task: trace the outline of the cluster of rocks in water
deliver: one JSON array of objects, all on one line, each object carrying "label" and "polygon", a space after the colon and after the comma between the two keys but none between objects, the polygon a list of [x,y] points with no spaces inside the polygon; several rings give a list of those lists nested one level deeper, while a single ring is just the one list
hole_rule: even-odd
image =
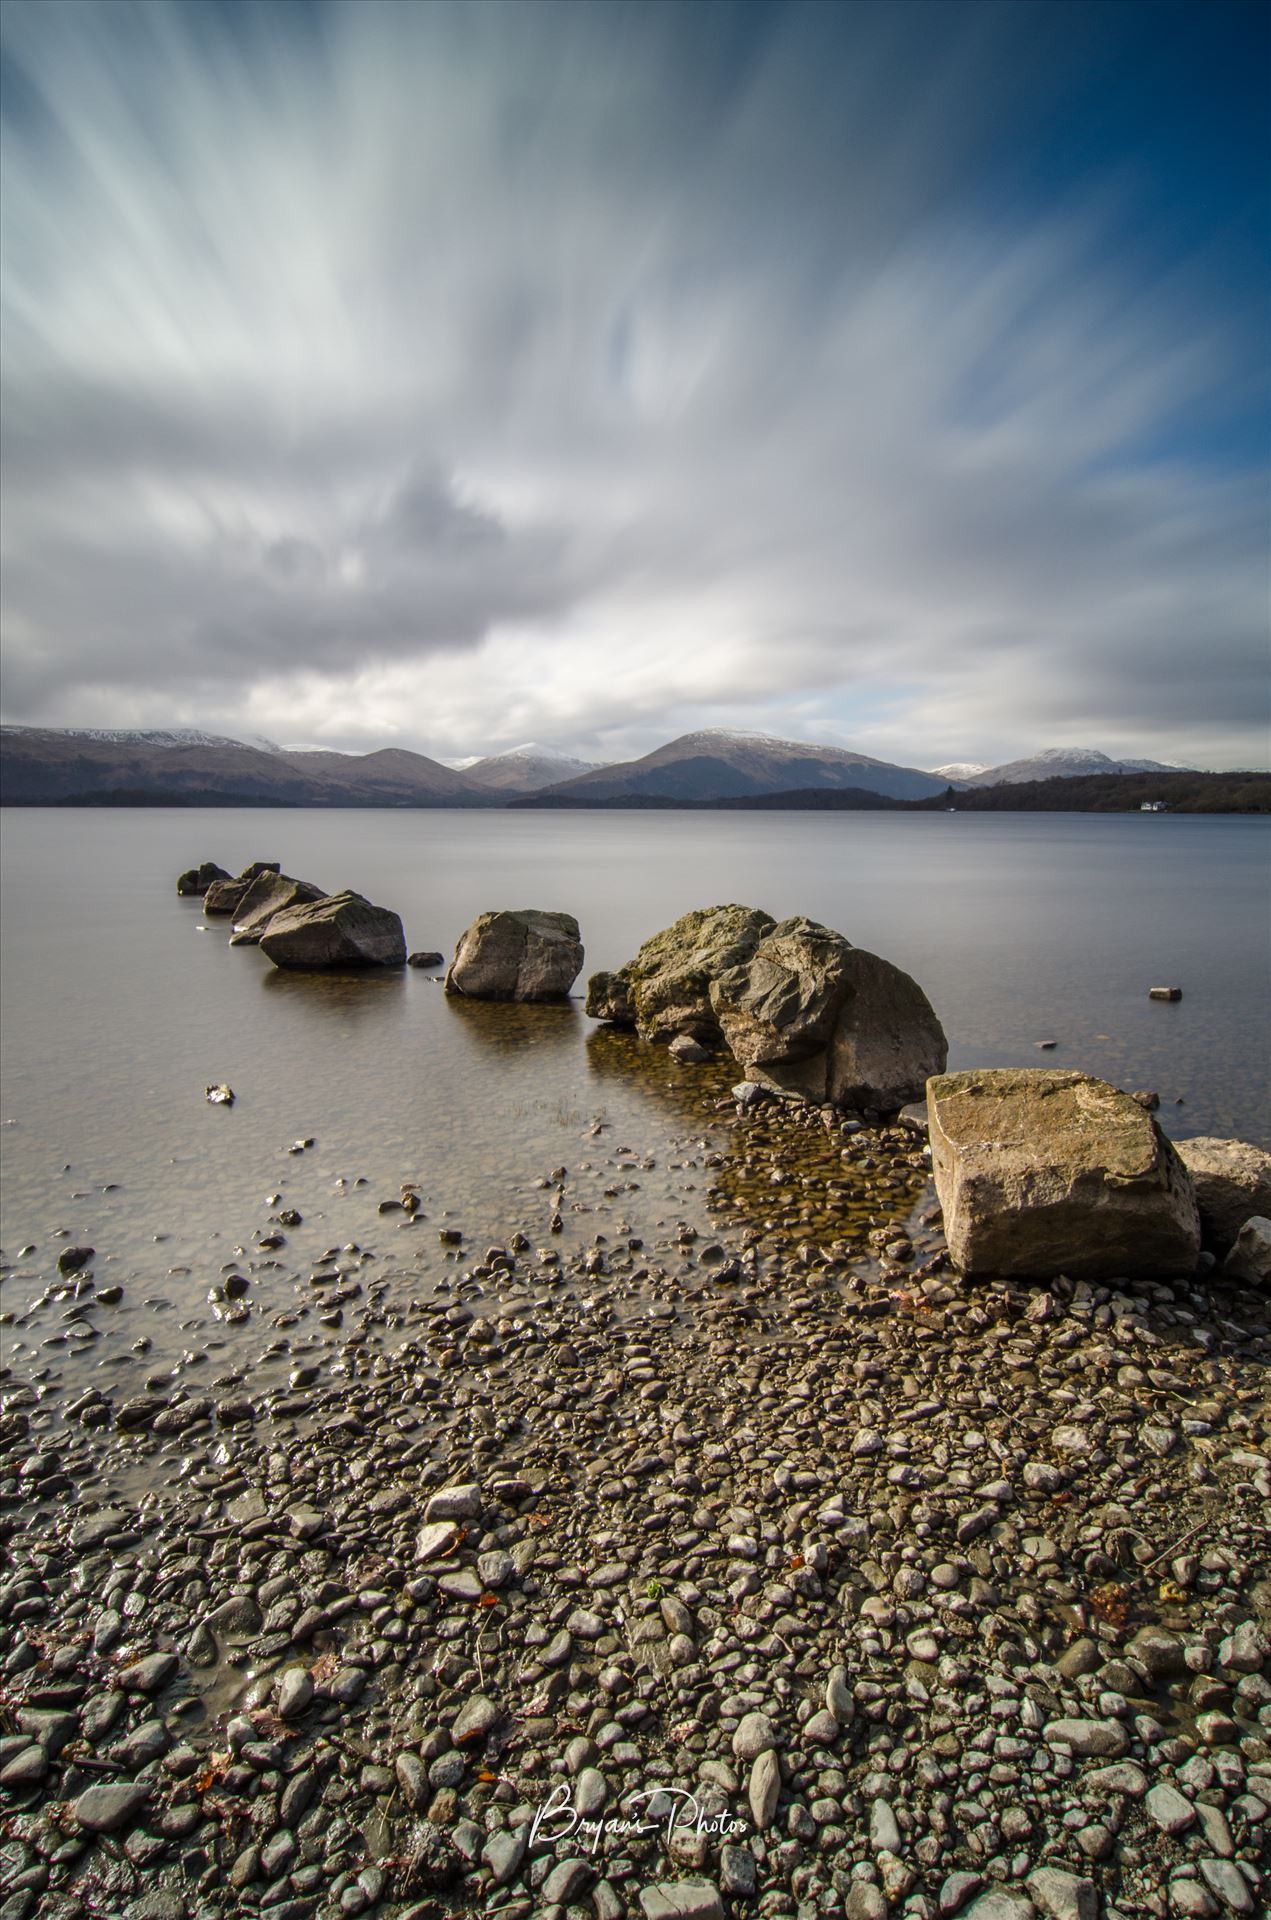
[{"label": "cluster of rocks in water", "polygon": [[180,897],[202,897],[206,917],[226,916],[232,920],[231,945],[259,945],[268,958],[280,968],[308,971],[403,965],[407,957],[401,918],[390,909],[375,906],[350,889],[331,894],[316,885],[281,874],[279,863],[257,861],[235,878],[210,862],[179,875],[176,888]]},{"label": "cluster of rocks in water", "polygon": [[[810,1196],[796,1174],[921,1190],[925,1149],[908,1127],[865,1128],[830,1111],[730,1101],[722,1117],[748,1180],[786,1172],[765,1220],[717,1164],[716,1245],[685,1236],[684,1258],[709,1288],[691,1295],[674,1270],[647,1307],[649,1250],[611,1232],[561,1254],[544,1228],[577,1183],[563,1167],[542,1176],[543,1217],[473,1259],[457,1226],[442,1227],[449,1277],[424,1294],[350,1247],[295,1281],[296,1296],[344,1304],[333,1366],[298,1368],[286,1392],[253,1391],[253,1368],[210,1393],[151,1394],[143,1406],[62,1405],[15,1391],[0,1436],[8,1573],[0,1586],[4,1920],[217,1916],[658,1920],[660,1916],[972,1920],[1222,1920],[1266,1911],[1271,1780],[1269,1301],[1230,1285],[1215,1262],[1186,1279],[961,1283],[928,1198],[907,1232],[883,1220],[870,1261],[826,1237],[794,1238]],[[64,1284],[91,1287],[92,1250],[79,1249]]]}]

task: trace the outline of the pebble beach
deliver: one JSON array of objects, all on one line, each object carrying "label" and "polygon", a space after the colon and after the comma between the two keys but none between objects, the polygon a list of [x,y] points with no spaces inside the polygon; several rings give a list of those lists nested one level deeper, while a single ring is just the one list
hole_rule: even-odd
[{"label": "pebble beach", "polygon": [[[598,1131],[571,1166],[543,1168],[539,1198],[497,1246],[475,1246],[409,1184],[376,1200],[379,1230],[301,1271],[272,1217],[209,1287],[214,1359],[187,1328],[188,1366],[148,1375],[144,1343],[131,1368],[67,1394],[67,1340],[118,1308],[86,1248],[6,1309],[0,1730],[0,1920],[221,1916],[653,1920],[730,1915],[1084,1920],[1265,1912],[1271,1799],[1271,1448],[1266,1387],[1271,1302],[1205,1266],[1189,1282],[966,1284],[949,1267],[921,1134],[778,1104],[736,1105],[711,1070],[702,1077],[700,1129],[672,1164],[686,1207],[645,1239],[626,1217],[650,1157]],[[423,1287],[414,1247],[446,1266]]]}]

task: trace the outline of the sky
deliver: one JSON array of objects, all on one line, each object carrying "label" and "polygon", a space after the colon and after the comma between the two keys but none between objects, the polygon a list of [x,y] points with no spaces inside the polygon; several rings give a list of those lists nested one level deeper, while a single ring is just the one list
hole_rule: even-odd
[{"label": "sky", "polygon": [[192,0],[3,0],[0,10],[0,694],[6,722],[111,727],[186,725],[360,752],[391,744],[450,759],[539,742],[595,760],[624,759],[698,726],[725,726],[850,747],[906,764],[989,763],[1065,743],[1213,768],[1266,766],[1271,719],[1267,70],[1271,15],[1259,0],[1051,0],[686,4]]}]

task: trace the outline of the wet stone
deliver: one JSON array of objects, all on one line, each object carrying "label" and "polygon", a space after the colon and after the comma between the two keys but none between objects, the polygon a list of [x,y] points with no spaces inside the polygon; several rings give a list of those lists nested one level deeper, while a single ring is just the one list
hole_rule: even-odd
[{"label": "wet stone", "polygon": [[87,1788],[75,1802],[75,1815],[81,1827],[91,1832],[113,1833],[132,1820],[149,1799],[150,1788],[146,1783],[100,1783]]}]

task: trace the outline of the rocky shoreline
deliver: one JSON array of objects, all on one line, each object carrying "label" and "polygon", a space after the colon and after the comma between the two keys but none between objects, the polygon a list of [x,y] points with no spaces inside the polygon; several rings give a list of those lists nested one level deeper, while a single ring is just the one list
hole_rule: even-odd
[{"label": "rocky shoreline", "polygon": [[[310,1271],[286,1272],[262,1242],[239,1266],[243,1295],[270,1279],[270,1349],[226,1279],[216,1311],[244,1342],[242,1359],[200,1392],[194,1375],[65,1397],[50,1354],[4,1377],[0,1698],[0,1920],[233,1916],[596,1920],[731,1915],[1081,1920],[1264,1913],[1271,1800],[1271,1445],[1267,1399],[1271,1297],[1229,1283],[1211,1260],[1189,1280],[965,1284],[950,1268],[920,1135],[818,1109],[724,1103],[705,1074],[702,1126],[727,1131],[729,1152],[686,1151],[681,1180],[704,1186],[715,1237],[670,1222],[654,1244],[624,1229],[623,1194],[641,1158],[602,1141],[582,1167],[543,1169],[540,1211],[475,1259],[461,1233],[386,1198],[385,1219],[444,1248],[445,1273],[423,1285],[405,1257],[350,1243]],[[97,1311],[91,1257],[5,1326],[53,1342]],[[285,1381],[265,1363],[296,1340]]]}]

